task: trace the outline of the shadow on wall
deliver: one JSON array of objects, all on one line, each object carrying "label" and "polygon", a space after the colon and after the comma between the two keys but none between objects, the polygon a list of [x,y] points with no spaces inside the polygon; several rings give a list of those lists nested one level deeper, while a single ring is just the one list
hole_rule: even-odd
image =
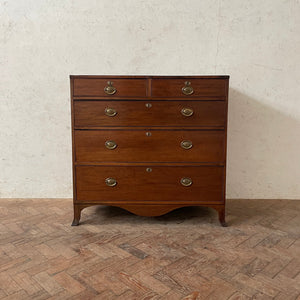
[{"label": "shadow on wall", "polygon": [[250,97],[235,89],[231,88],[229,92],[229,98],[227,166],[227,198],[271,198],[300,199],[300,192],[299,183],[300,173],[299,169],[300,163],[299,158],[300,150],[300,121],[263,103],[264,99],[259,100]]}]

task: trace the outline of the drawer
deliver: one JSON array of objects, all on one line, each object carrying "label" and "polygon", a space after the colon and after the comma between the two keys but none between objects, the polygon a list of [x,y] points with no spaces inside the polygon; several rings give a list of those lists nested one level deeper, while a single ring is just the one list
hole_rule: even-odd
[{"label": "drawer", "polygon": [[[217,162],[222,163],[224,160],[224,142],[225,138],[224,131],[194,130],[108,130],[75,130],[75,146],[76,160],[79,162],[206,162],[213,163]],[[115,149],[108,149],[105,144],[109,141],[113,141],[107,144],[107,146]],[[185,147],[191,146],[190,150],[181,147]],[[183,141],[187,141],[182,146],[180,145]],[[189,140],[193,145],[189,145]]]},{"label": "drawer", "polygon": [[[108,79],[104,79],[82,78],[78,78],[74,79],[74,83],[73,90],[74,96],[95,96],[112,98],[115,97],[146,97],[147,93],[147,79],[117,79],[112,78]],[[106,94],[105,89],[107,92]]]},{"label": "drawer", "polygon": [[162,98],[166,97],[179,98],[209,97],[221,97],[224,101],[226,97],[226,86],[228,81],[224,79],[196,79],[190,78],[186,79],[182,78],[183,79],[152,79],[152,97],[158,97]]},{"label": "drawer", "polygon": [[75,101],[74,106],[75,126],[80,127],[115,126],[225,126],[226,106],[226,102],[222,101],[189,101],[185,100],[179,101],[104,101]]},{"label": "drawer", "polygon": [[[103,202],[107,201],[111,202],[116,201],[120,202],[125,201],[154,201],[158,202],[165,201],[179,201],[183,203],[191,201],[200,202],[222,203],[223,197],[223,181],[224,171],[223,167],[213,167],[203,166],[193,167],[163,166],[143,166],[76,166],[76,177],[77,201],[84,202],[100,201]],[[183,183],[188,186],[184,186],[181,182],[184,177]]]}]

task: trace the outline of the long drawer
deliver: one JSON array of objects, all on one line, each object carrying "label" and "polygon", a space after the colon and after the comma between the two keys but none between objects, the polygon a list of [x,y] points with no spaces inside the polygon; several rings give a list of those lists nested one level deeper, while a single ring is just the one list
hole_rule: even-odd
[{"label": "long drawer", "polygon": [[217,163],[223,163],[225,158],[224,155],[224,144],[225,138],[224,131],[219,130],[153,130],[116,130],[111,129],[107,130],[75,130],[75,153],[77,162],[194,162]]},{"label": "long drawer", "polygon": [[164,201],[179,201],[182,203],[192,201],[199,202],[218,203],[222,203],[223,196],[223,183],[224,171],[223,167],[203,166],[198,167],[158,166],[145,166],[76,166],[77,197],[77,201],[86,202],[101,201],[103,204],[106,201],[113,202],[132,201],[130,202],[141,201],[155,201],[159,202]]},{"label": "long drawer", "polygon": [[190,101],[185,100],[181,101],[74,101],[74,110],[75,126],[78,127],[117,126],[221,126],[225,126],[226,104],[224,101]]}]

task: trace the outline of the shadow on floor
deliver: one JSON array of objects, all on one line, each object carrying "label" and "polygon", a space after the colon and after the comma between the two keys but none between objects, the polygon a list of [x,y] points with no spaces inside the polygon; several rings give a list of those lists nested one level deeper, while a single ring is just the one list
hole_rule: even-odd
[{"label": "shadow on floor", "polygon": [[83,210],[82,214],[81,223],[98,224],[108,223],[115,224],[125,223],[130,224],[179,224],[184,222],[193,223],[215,223],[219,226],[217,215],[217,213],[214,209],[206,207],[199,207],[193,206],[176,209],[164,215],[155,217],[146,217],[138,216],[121,208],[117,207],[109,206],[93,206],[87,208]]}]

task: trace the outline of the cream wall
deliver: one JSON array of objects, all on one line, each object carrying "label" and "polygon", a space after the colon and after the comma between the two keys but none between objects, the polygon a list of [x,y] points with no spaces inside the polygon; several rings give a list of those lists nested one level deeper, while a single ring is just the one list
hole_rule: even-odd
[{"label": "cream wall", "polygon": [[0,0],[0,47],[0,67],[1,71],[0,90],[0,197],[71,197],[71,145],[69,89],[69,74],[124,74],[161,75],[230,74],[227,198],[287,198],[300,199],[300,14],[300,0],[253,0],[249,1],[233,0],[146,0],[78,0],[74,1],[52,0]]}]

